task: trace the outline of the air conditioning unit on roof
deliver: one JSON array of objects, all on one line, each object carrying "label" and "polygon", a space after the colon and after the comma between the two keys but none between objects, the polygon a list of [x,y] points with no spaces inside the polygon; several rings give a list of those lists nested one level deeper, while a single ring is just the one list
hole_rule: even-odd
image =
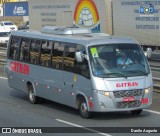
[{"label": "air conditioning unit on roof", "polygon": [[102,37],[111,36],[109,34],[105,33],[93,33],[89,34],[84,34],[84,36],[91,37]]},{"label": "air conditioning unit on roof", "polygon": [[68,27],[54,26],[46,26],[42,28],[41,31],[42,33],[53,34],[62,34],[66,35],[81,34],[88,34],[92,33],[90,29],[86,28],[80,28],[72,27]]}]

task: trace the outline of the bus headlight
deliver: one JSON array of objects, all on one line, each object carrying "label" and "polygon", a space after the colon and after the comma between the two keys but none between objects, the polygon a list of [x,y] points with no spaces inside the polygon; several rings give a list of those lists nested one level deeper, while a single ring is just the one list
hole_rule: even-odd
[{"label": "bus headlight", "polygon": [[108,91],[104,91],[98,90],[96,92],[99,94],[109,97],[110,97],[110,93]]},{"label": "bus headlight", "polygon": [[145,94],[148,94],[150,92],[151,88],[146,88],[145,90]]},{"label": "bus headlight", "polygon": [[109,92],[104,92],[104,95],[109,97],[110,96]]}]

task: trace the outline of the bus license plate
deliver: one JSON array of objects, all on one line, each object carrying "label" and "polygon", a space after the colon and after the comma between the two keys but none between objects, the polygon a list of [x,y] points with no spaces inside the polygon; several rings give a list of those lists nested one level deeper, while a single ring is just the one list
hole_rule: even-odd
[{"label": "bus license plate", "polygon": [[126,102],[130,102],[135,101],[135,98],[133,97],[126,97],[128,98],[124,98],[123,101]]}]

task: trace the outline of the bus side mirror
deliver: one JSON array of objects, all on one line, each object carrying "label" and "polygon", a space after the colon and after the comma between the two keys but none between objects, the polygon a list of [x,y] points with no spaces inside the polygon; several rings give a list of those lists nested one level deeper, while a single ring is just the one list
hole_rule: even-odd
[{"label": "bus side mirror", "polygon": [[145,55],[147,58],[151,58],[152,50],[151,48],[147,48],[147,52],[146,50]]},{"label": "bus side mirror", "polygon": [[76,52],[76,58],[77,62],[82,62],[83,61],[82,54],[81,52]]}]

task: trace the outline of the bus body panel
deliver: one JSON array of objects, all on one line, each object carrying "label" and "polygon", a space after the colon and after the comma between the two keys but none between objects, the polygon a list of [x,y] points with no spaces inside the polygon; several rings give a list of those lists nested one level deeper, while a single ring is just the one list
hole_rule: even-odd
[{"label": "bus body panel", "polygon": [[[87,101],[87,96],[89,96],[92,94],[91,85],[91,80],[87,79],[82,76],[73,73],[57,70],[47,68],[29,64],[30,70],[30,74],[28,75],[24,75],[21,73],[12,71],[8,68],[7,72],[8,78],[8,83],[10,87],[15,88],[19,90],[21,90],[27,93],[27,82],[33,83],[32,84],[35,90],[36,96],[47,99],[76,108],[77,108],[76,103],[76,96],[79,95],[83,95],[86,99]],[[10,67],[10,63],[14,61],[8,61],[8,67]],[[15,61],[13,62],[17,63],[19,62]],[[36,70],[39,69],[38,71]]]},{"label": "bus body panel", "polygon": [[68,72],[63,72],[64,74],[64,93],[62,94],[63,98],[64,104],[68,104],[67,105],[72,107],[76,107],[76,97],[79,95],[83,95],[87,100],[87,96],[90,96],[92,93],[91,86],[91,82],[90,80],[83,77],[77,74],[72,73]]},{"label": "bus body panel", "polygon": [[11,66],[14,65],[19,65],[18,61],[17,63],[14,61],[8,61],[10,60],[7,61],[8,67],[7,65],[8,69],[7,71],[8,79],[8,83],[10,87],[17,88],[18,90],[22,90],[25,91],[26,90],[25,86],[26,88],[25,78],[26,80],[26,75],[16,72],[14,72],[11,70]]}]

